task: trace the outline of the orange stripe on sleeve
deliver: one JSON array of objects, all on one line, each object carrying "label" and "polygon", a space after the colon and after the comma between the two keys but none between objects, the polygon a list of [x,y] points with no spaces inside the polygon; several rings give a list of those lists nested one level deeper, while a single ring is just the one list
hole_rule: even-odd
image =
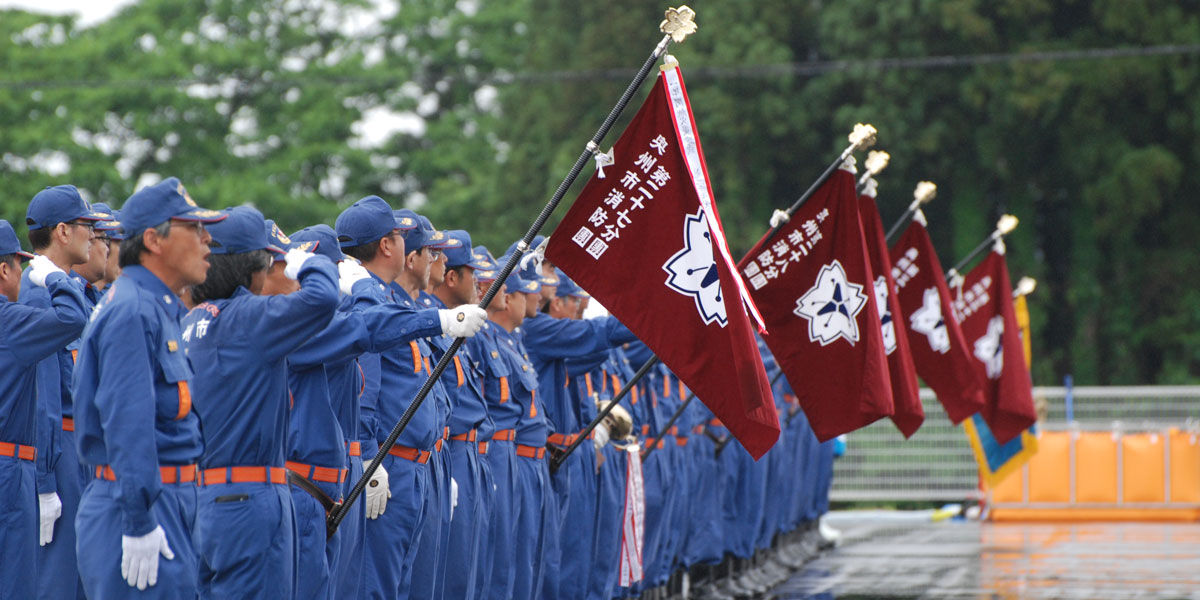
[{"label": "orange stripe on sleeve", "polygon": [[410,346],[413,357],[414,373],[421,373],[422,365],[420,349],[417,341],[410,341]]},{"label": "orange stripe on sleeve", "polygon": [[175,420],[181,420],[189,414],[191,407],[190,389],[187,381],[178,381],[179,403],[178,413]]},{"label": "orange stripe on sleeve", "polygon": [[509,398],[509,391],[508,378],[505,376],[501,376],[499,382],[500,380],[500,403],[502,404],[507,402]]}]

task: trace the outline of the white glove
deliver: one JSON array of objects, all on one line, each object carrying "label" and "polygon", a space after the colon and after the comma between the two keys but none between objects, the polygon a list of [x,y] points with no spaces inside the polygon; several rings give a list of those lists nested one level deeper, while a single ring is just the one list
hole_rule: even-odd
[{"label": "white glove", "polygon": [[314,253],[305,251],[298,248],[293,248],[286,253],[284,259],[287,263],[284,272],[285,276],[293,280],[297,280],[300,272],[305,263],[314,256]]},{"label": "white glove", "polygon": [[367,518],[372,519],[376,519],[385,512],[388,498],[392,497],[391,496],[387,472],[381,464],[373,474],[365,489]]},{"label": "white glove", "polygon": [[610,434],[606,424],[600,423],[593,429],[593,442],[594,448],[598,450],[607,445],[610,440]]},{"label": "white glove", "polygon": [[347,295],[351,295],[354,284],[363,279],[369,278],[371,273],[356,260],[352,259],[345,259],[338,263],[339,277],[339,286],[342,293]]},{"label": "white glove", "polygon": [[458,485],[455,479],[452,476],[450,483],[450,518],[452,521],[453,517],[454,511],[458,503]]},{"label": "white glove", "polygon": [[452,309],[443,309],[438,311],[443,333],[453,337],[472,337],[483,325],[487,319],[487,311],[475,305],[465,305]]},{"label": "white glove", "polygon": [[46,280],[48,276],[54,273],[64,273],[64,271],[54,264],[50,259],[43,255],[37,255],[29,262],[30,272],[30,279],[33,284],[38,287],[46,287]]},{"label": "white glove", "polygon": [[169,545],[163,528],[159,526],[148,534],[137,537],[122,535],[122,549],[121,570],[122,576],[132,588],[136,586],[140,591],[155,585],[157,581],[159,553],[168,560],[174,559],[174,554]]},{"label": "white glove", "polygon": [[62,503],[56,492],[38,494],[39,506],[39,519],[40,523],[39,542],[40,546],[45,546],[53,541],[53,530],[56,520],[60,518],[62,514]]}]

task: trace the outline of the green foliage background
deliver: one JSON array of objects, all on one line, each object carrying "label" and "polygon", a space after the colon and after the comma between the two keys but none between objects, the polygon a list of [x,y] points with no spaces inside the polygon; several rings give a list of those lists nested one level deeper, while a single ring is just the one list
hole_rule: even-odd
[{"label": "green foliage background", "polygon": [[[763,66],[793,63],[1195,43],[1200,37],[1200,3],[1196,0],[810,0],[694,1],[700,32],[673,50],[684,69],[722,215],[736,253],[758,238],[772,209],[791,203],[842,147],[854,122],[872,122],[893,162],[881,177],[880,205],[887,223],[903,212],[919,179],[938,182],[939,197],[926,211],[943,264],[951,265],[989,232],[999,214],[1011,211],[1023,220],[1009,243],[1010,270],[1041,280],[1032,301],[1036,383],[1053,385],[1070,372],[1079,384],[1196,382],[1200,377],[1200,266],[1197,255],[1200,136],[1200,66],[1196,54],[1061,61],[1023,61],[932,69],[880,69],[857,63],[818,75],[762,74]],[[498,249],[522,235],[656,41],[662,4],[630,0],[582,3],[541,0],[405,2],[374,21],[369,0],[143,0],[97,26],[80,30],[72,19],[0,10],[0,215],[20,227],[28,199],[45,185],[73,182],[93,200],[120,205],[144,175],[179,176],[201,204],[217,207],[252,202],[288,230],[333,219],[345,205],[372,193],[428,214],[440,228],[467,228],[477,240]],[[355,125],[379,106],[420,116],[421,123],[370,146]]]}]

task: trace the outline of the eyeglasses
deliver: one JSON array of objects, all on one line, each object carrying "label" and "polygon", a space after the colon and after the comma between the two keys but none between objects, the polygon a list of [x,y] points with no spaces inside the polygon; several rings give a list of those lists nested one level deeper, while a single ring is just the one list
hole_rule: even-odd
[{"label": "eyeglasses", "polygon": [[428,251],[430,260],[436,261],[442,256],[443,252],[439,249],[426,248]]},{"label": "eyeglasses", "polygon": [[86,228],[93,233],[95,230],[95,223],[90,221],[71,221],[63,223],[70,226],[81,226]]},{"label": "eyeglasses", "polygon": [[198,235],[203,235],[206,231],[204,224],[198,221],[189,221],[172,219],[171,224],[172,227],[180,227],[194,229]]}]

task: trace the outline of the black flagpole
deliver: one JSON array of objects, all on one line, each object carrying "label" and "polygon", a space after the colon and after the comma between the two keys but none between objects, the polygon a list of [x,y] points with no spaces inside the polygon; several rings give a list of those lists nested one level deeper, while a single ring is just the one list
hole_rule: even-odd
[{"label": "black flagpole", "polygon": [[[657,61],[661,58],[672,40],[672,34],[668,33],[661,40],[647,59],[576,161],[566,177],[560,184],[549,201],[542,210],[481,300],[479,306],[486,309],[522,256],[528,251],[533,240],[588,162],[599,150],[599,145],[645,80]],[[464,342],[466,338],[456,338],[439,361],[401,417],[395,425],[374,457],[341,505],[334,506],[327,518],[327,536],[332,537],[351,506],[363,492],[368,482],[413,417],[434,385]],[[686,33],[678,38],[681,42]]]},{"label": "black flagpole", "polygon": [[936,195],[936,185],[931,182],[923,182],[918,183],[917,189],[914,192],[914,200],[891,227],[886,234],[885,241],[890,243],[895,235],[899,232],[903,224],[907,222],[920,208],[924,204],[932,200]]},{"label": "black flagpole", "polygon": [[591,433],[612,411],[615,407],[653,367],[659,360],[657,356],[652,355],[639,369],[630,380],[625,384],[617,395],[597,415],[584,430],[580,432],[568,447],[551,459],[550,470],[552,474],[556,472],[569,455],[586,440]]},{"label": "black flagpole", "polygon": [[1017,226],[1018,222],[1015,217],[1008,215],[1003,215],[999,221],[995,230],[969,253],[953,267],[946,272],[945,276],[948,280],[955,275],[960,275],[962,269],[987,248],[1000,241]]},{"label": "black flagpole", "polygon": [[[855,133],[851,135],[852,140],[857,134],[862,136],[855,140],[835,159],[797,200],[790,206],[784,214],[789,218],[827,181],[847,158],[852,155],[854,151],[874,144],[876,131],[869,125],[864,126],[860,124],[855,126]],[[772,217],[773,224],[765,239],[770,241],[787,222],[787,219],[774,223],[778,219]]]}]

